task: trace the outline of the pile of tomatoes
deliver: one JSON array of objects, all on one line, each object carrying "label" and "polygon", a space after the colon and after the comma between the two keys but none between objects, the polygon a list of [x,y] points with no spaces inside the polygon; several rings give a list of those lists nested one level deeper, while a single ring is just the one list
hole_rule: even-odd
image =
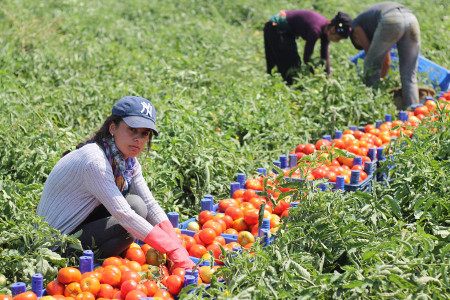
[{"label": "pile of tomatoes", "polygon": [[227,243],[226,239],[222,235],[230,225],[232,221],[229,217],[222,214],[213,214],[213,212],[205,210],[198,215],[199,222],[195,222],[197,227],[198,228],[187,228],[190,230],[195,232],[193,236],[186,234],[178,233],[179,238],[191,257],[200,258],[208,261],[212,258],[210,252],[214,257],[215,263],[219,265],[223,265],[222,248],[226,251],[233,251],[233,247],[243,247],[248,245],[244,242],[240,243],[239,242],[231,241]]},{"label": "pile of tomatoes", "polygon": [[[450,92],[442,94],[442,97],[439,97],[438,101],[428,100],[423,105],[416,107],[412,112],[408,112],[409,118],[408,120],[413,122],[418,123],[428,117],[432,119],[437,119],[438,105],[441,111],[446,111],[450,110]],[[448,117],[448,113],[443,114]]]},{"label": "pile of tomatoes", "polygon": [[[83,273],[76,267],[65,267],[58,270],[57,278],[46,285],[45,296],[41,297],[42,300],[104,300],[108,299],[129,300],[136,300],[147,297],[158,297],[162,299],[174,299],[184,286],[186,271],[181,268],[176,268],[170,271],[165,264],[165,258],[158,267],[147,264],[153,260],[150,256],[146,257],[147,251],[157,251],[146,244],[141,246],[134,242],[126,251],[124,257],[115,256],[105,259],[102,264],[92,271]],[[201,266],[198,270],[198,284],[210,282],[212,275],[219,267]],[[38,300],[37,295],[30,290],[12,297],[8,295],[0,295],[0,300]]]},{"label": "pile of tomatoes", "polygon": [[[262,177],[246,179],[245,188],[237,190],[233,193],[232,198],[223,199],[218,202],[216,212],[205,210],[200,213],[197,218],[197,225],[199,230],[195,233],[194,238],[207,244],[208,240],[212,240],[212,235],[208,238],[201,238],[206,235],[205,231],[212,233],[210,228],[214,229],[216,235],[221,234],[233,235],[237,237],[237,243],[245,248],[250,248],[255,241],[254,237],[259,236],[259,228],[258,224],[259,218],[259,210],[262,204],[264,208],[264,218],[270,220],[270,230],[273,234],[278,229],[277,225],[281,224],[281,217],[287,215],[287,210],[289,207],[289,203],[282,201],[274,207],[273,204],[264,197],[258,196],[257,191],[263,191]],[[196,230],[191,226],[188,225],[188,230]]]},{"label": "pile of tomatoes", "polygon": [[[365,126],[364,131],[347,129],[343,133],[342,137],[330,141],[326,139],[320,139],[314,144],[299,144],[291,154],[296,154],[298,160],[307,155],[316,154],[320,159],[321,164],[308,168],[298,169],[291,173],[291,170],[286,170],[285,175],[295,178],[304,178],[311,180],[322,178],[329,178],[329,182],[336,182],[336,176],[344,176],[344,183],[350,183],[351,170],[360,170],[360,175],[359,182],[364,181],[368,176],[363,167],[365,162],[372,162],[372,159],[368,156],[369,148],[375,148],[384,147],[387,149],[393,138],[399,139],[403,135],[412,136],[414,127],[415,129],[419,124],[410,120],[405,122],[398,120],[391,122],[385,122],[377,128],[371,124]],[[345,150],[357,156],[361,157],[362,165],[354,164],[354,158],[333,155],[333,149],[338,149]],[[310,164],[308,160],[303,159],[302,164]]]}]

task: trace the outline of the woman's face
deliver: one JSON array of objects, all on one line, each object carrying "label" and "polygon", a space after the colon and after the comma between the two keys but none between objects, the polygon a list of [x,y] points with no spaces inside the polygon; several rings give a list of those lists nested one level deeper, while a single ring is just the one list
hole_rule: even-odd
[{"label": "woman's face", "polygon": [[151,134],[151,130],[147,128],[133,128],[127,125],[124,121],[119,121],[121,122],[117,125],[113,122],[111,123],[109,129],[114,138],[115,143],[118,148],[122,153],[125,159],[132,157],[136,157],[144,148]]},{"label": "woman's face", "polygon": [[337,33],[334,27],[330,27],[327,36],[328,40],[334,42],[338,43],[343,37]]}]

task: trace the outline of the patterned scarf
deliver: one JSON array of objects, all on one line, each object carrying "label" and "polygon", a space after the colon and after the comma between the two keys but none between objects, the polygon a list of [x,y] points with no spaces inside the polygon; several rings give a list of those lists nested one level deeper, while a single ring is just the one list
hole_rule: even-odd
[{"label": "patterned scarf", "polygon": [[107,158],[111,165],[113,170],[114,179],[117,186],[124,196],[128,193],[134,171],[136,167],[137,162],[136,158],[132,157],[124,159],[123,155],[117,147],[113,139],[109,138],[102,139],[103,143],[103,147],[106,154]]}]

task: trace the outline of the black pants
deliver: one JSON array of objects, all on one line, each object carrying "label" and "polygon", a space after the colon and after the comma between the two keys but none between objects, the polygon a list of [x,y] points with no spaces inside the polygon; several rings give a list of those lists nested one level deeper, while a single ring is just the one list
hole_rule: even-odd
[{"label": "black pants", "polygon": [[[81,242],[83,249],[100,249],[100,258],[106,258],[112,256],[120,255],[123,251],[127,249],[131,243],[135,241],[136,238],[129,233],[126,229],[122,227],[119,223],[106,209],[103,205],[99,205],[72,233],[82,230],[82,235],[78,238]],[[142,198],[136,195],[129,195],[125,198],[133,210],[145,219],[147,215],[147,208]]]},{"label": "black pants", "polygon": [[293,83],[293,79],[296,75],[301,66],[301,59],[298,53],[297,45],[294,36],[279,28],[279,26],[275,26],[270,22],[266,22],[264,29],[264,41],[266,58],[267,68],[267,73],[271,74],[273,68],[276,66],[278,71],[289,86]]}]

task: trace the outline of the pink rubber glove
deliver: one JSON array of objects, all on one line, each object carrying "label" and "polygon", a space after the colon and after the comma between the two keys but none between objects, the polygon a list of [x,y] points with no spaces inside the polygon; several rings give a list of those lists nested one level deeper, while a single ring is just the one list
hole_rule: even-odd
[{"label": "pink rubber glove", "polygon": [[156,226],[160,228],[165,232],[172,238],[176,240],[182,244],[172,224],[168,219],[157,224]]},{"label": "pink rubber glove", "polygon": [[173,264],[171,270],[178,267],[186,269],[191,269],[195,267],[195,263],[191,260],[188,253],[179,241],[178,236],[175,240],[159,227],[155,226],[143,241],[153,248],[162,253],[166,253],[167,257]]}]

